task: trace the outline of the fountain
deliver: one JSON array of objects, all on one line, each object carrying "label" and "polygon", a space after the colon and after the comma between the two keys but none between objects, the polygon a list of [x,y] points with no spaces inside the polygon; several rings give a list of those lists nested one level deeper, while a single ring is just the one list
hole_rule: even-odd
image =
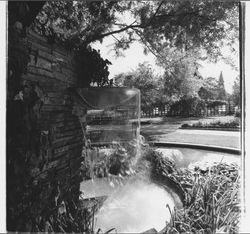
[{"label": "fountain", "polygon": [[86,128],[87,141],[86,158],[85,163],[89,169],[88,180],[83,181],[80,188],[83,193],[82,198],[85,201],[101,200],[102,204],[96,214],[93,230],[97,231],[100,228],[104,231],[115,227],[117,232],[142,232],[153,227],[159,231],[164,228],[166,221],[170,219],[170,214],[166,204],[173,210],[175,203],[172,194],[150,180],[148,168],[144,166],[139,170],[144,171],[138,177],[138,171],[135,173],[141,163],[140,160],[141,151],[140,120],[140,91],[136,89],[108,87],[101,88],[97,88],[76,89],[76,94],[82,105],[87,106],[87,124]]},{"label": "fountain", "polygon": [[[85,180],[80,184],[82,207],[89,209],[86,216],[91,217],[91,231],[99,233],[110,231],[114,233],[142,233],[148,230],[146,233],[158,232],[163,233],[167,222],[172,222],[171,214],[175,207],[180,210],[184,205],[184,211],[192,196],[187,192],[196,182],[187,180],[198,174],[210,173],[209,167],[224,161],[224,157],[234,163],[239,164],[239,158],[234,155],[228,155],[224,153],[213,152],[190,149],[186,146],[182,148],[170,148],[163,145],[154,143],[156,150],[148,149],[148,153],[141,157],[141,150],[145,150],[145,145],[141,148],[143,139],[140,135],[140,91],[136,89],[107,87],[102,88],[77,89],[76,92],[80,106],[84,106],[86,112],[78,113],[80,121],[87,124],[82,126],[86,139],[85,165],[88,170],[88,174],[84,176]],[[186,174],[184,173],[185,179],[181,177],[186,168],[192,169]]]}]

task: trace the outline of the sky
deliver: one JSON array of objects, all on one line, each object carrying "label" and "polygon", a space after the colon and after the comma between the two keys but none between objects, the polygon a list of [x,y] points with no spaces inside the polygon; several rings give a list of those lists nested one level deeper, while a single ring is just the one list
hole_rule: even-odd
[{"label": "sky", "polygon": [[[163,72],[162,68],[157,66],[155,62],[155,56],[150,52],[147,56],[143,52],[143,47],[140,43],[136,42],[131,45],[129,49],[123,51],[124,57],[120,57],[116,58],[113,50],[112,52],[112,44],[114,43],[114,39],[111,36],[104,38],[103,43],[97,42],[92,44],[93,48],[99,50],[102,57],[111,61],[113,63],[109,67],[110,74],[109,78],[113,78],[117,74],[130,71],[136,68],[139,63],[147,62],[152,65],[156,73],[160,74]],[[217,63],[202,62],[202,66],[199,70],[200,73],[204,78],[209,77],[213,77],[218,78],[222,70],[224,80],[225,88],[228,93],[232,93],[232,86],[236,77],[239,73],[233,69],[230,65],[227,64],[222,61],[220,61]]]}]

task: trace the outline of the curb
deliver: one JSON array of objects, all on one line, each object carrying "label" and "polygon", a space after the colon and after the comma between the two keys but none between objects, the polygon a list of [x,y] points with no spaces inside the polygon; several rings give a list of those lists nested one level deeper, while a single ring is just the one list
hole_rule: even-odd
[{"label": "curb", "polygon": [[181,127],[178,129],[187,130],[207,130],[222,131],[238,131],[236,132],[240,131],[240,128],[207,128],[191,127]]},{"label": "curb", "polygon": [[241,150],[239,149],[227,147],[222,147],[211,145],[196,144],[186,143],[168,142],[152,142],[152,141],[148,143],[152,146],[159,147],[176,147],[183,148],[198,149],[203,150],[214,151],[219,152],[232,154],[241,155]]},{"label": "curb", "polygon": [[[148,141],[150,142],[146,142],[151,146],[156,147],[171,147],[186,148],[203,150],[219,152],[233,154],[240,155],[242,154],[240,149],[227,147],[223,147],[212,145],[195,144],[189,143],[168,142],[160,142]],[[115,143],[109,142],[101,142],[97,143],[92,143],[91,145],[92,147],[99,146],[106,146]],[[119,143],[123,143],[128,141],[124,141],[123,142],[119,142]]]}]

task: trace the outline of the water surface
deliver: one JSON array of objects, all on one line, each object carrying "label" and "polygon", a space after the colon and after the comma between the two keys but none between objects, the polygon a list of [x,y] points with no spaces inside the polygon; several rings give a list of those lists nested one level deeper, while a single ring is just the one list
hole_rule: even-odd
[{"label": "water surface", "polygon": [[170,214],[168,208],[166,207],[167,203],[172,211],[174,207],[174,200],[170,193],[161,187],[153,183],[146,179],[136,178],[130,178],[126,181],[107,178],[100,179],[95,179],[91,181],[83,182],[81,186],[81,190],[86,191],[85,195],[86,197],[99,196],[108,196],[108,197],[96,215],[95,222],[95,228],[96,232],[100,227],[103,232],[115,227],[118,233],[137,233],[145,231],[149,229],[154,228],[158,231],[162,230],[165,226],[166,221],[170,221]]}]

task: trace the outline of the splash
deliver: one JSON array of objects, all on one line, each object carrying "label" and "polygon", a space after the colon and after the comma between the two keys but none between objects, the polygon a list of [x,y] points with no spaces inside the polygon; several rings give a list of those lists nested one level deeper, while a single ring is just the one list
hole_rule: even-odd
[{"label": "splash", "polygon": [[170,194],[169,194],[162,188],[148,181],[135,179],[136,180],[128,180],[124,186],[118,188],[105,202],[97,214],[95,227],[96,231],[100,228],[105,231],[115,227],[118,233],[137,233],[142,232],[153,227],[159,232],[164,227],[167,220],[170,220],[170,215],[169,211],[166,207],[167,203],[172,210],[174,207],[174,202]]}]

